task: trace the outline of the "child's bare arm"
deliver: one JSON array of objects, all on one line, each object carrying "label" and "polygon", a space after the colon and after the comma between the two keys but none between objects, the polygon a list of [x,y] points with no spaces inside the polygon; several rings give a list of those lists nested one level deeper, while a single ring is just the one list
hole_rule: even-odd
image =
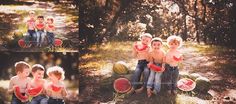
[{"label": "child's bare arm", "polygon": [[7,92],[10,94],[12,94],[14,91],[13,87],[14,89],[14,85],[13,82],[14,81],[10,80],[9,87]]},{"label": "child's bare arm", "polygon": [[65,97],[67,96],[67,91],[65,87],[65,85],[62,90],[62,96]]},{"label": "child's bare arm", "polygon": [[166,56],[164,52],[163,52],[162,56],[163,54],[162,63],[162,70],[165,70]]},{"label": "child's bare arm", "polygon": [[137,52],[133,44],[133,48],[132,53],[133,57],[137,57]]}]

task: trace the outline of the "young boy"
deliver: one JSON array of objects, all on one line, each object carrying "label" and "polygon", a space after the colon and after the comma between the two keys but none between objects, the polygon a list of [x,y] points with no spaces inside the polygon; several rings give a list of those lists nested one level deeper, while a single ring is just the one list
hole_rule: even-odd
[{"label": "young boy", "polygon": [[27,43],[25,44],[29,45],[30,48],[30,41],[33,41],[34,42],[36,37],[35,34],[36,36],[35,27],[35,20],[36,22],[35,17],[35,12],[34,11],[30,11],[29,14],[29,19],[28,19],[26,24],[27,26],[28,31],[27,31],[29,35],[27,39]]},{"label": "young boy", "polygon": [[52,47],[54,46],[54,38],[55,40],[54,36],[55,37],[53,32],[55,31],[55,27],[53,23],[54,23],[54,21],[53,17],[49,17],[47,18],[46,31],[48,32],[46,32],[48,39],[49,46]]},{"label": "young boy", "polygon": [[64,80],[64,73],[65,73],[62,68],[58,66],[56,66],[48,68],[47,73],[47,74],[49,77],[50,81],[47,85],[46,89],[48,90],[46,90],[48,97],[49,95],[48,104],[65,104],[64,100],[63,99],[67,96],[67,92],[64,84],[62,81]]},{"label": "young boy", "polygon": [[[43,66],[39,64],[36,64],[32,66],[32,72],[33,78],[28,85],[28,94],[32,96],[32,100],[31,100],[30,104],[46,104],[47,102],[47,98],[45,94],[44,93],[44,86],[46,81],[43,79],[45,70]],[[37,92],[32,92],[32,89],[36,89],[39,91]]]},{"label": "young boy", "polygon": [[176,36],[172,35],[174,36],[169,36],[167,39],[167,44],[169,48],[168,52],[167,52],[165,60],[166,64],[165,69],[166,69],[164,73],[166,74],[165,76],[167,77],[168,93],[171,94],[171,93],[175,95],[176,93],[176,86],[179,74],[178,64],[183,60],[183,57],[181,53],[178,49],[178,48],[182,46],[182,38],[178,36]]},{"label": "young boy", "polygon": [[[147,93],[148,97],[151,97],[152,93],[157,94],[159,91],[160,93],[161,85],[161,79],[162,71],[166,70],[164,69],[165,64],[163,62],[165,56],[165,52],[161,49],[162,47],[162,39],[160,38],[153,38],[151,42],[151,46],[152,50],[149,53],[149,58],[150,62],[149,62],[148,66],[150,69],[150,73],[147,84]],[[161,69],[162,70],[157,72],[152,69],[152,65],[157,66],[161,68]],[[153,85],[154,85],[154,89],[153,91],[151,90]]]},{"label": "young boy", "polygon": [[45,34],[44,29],[45,29],[44,16],[39,16],[38,15],[36,24],[37,34],[37,46],[41,47],[44,41]]},{"label": "young boy", "polygon": [[[13,94],[12,97],[12,99],[11,104],[23,104],[28,101],[27,97],[25,95],[26,93],[27,85],[30,81],[31,80],[28,76],[30,72],[30,68],[29,64],[23,61],[18,61],[20,62],[16,62],[15,65],[16,76],[13,76],[10,80],[8,91],[8,93]],[[25,96],[25,98],[27,99],[19,99],[17,95],[19,94],[23,96]],[[20,92],[16,92],[16,89],[18,89],[18,87]]]},{"label": "young boy", "polygon": [[[134,57],[138,59],[138,63],[135,70],[134,75],[133,73],[131,84],[132,82],[132,87],[130,91],[127,93],[130,94],[135,92],[139,93],[145,88],[147,83],[149,74],[149,70],[147,66],[148,62],[147,60],[148,58],[149,46],[148,46],[152,38],[151,34],[147,33],[145,33],[140,36],[141,37],[141,41],[134,44],[133,51],[132,53]],[[143,84],[141,88],[137,89],[142,73],[144,73],[143,76]]]}]

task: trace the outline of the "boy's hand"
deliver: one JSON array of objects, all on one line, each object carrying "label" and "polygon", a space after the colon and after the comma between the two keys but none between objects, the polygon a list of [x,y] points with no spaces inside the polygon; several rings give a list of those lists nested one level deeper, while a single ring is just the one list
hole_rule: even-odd
[{"label": "boy's hand", "polygon": [[162,66],[161,72],[164,72],[165,70],[165,66]]},{"label": "boy's hand", "polygon": [[148,62],[147,67],[150,68],[151,63],[149,63]]},{"label": "boy's hand", "polygon": [[14,85],[13,88],[14,91],[17,87],[20,87],[18,85]]},{"label": "boy's hand", "polygon": [[153,62],[149,62],[147,65],[148,68],[150,68],[150,65],[154,63]]}]

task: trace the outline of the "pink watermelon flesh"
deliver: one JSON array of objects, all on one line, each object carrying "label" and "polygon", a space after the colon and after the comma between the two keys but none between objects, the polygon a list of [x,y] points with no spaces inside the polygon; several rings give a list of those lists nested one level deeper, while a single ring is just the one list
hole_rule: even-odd
[{"label": "pink watermelon flesh", "polygon": [[184,79],[180,79],[177,83],[177,86],[180,90],[185,91],[189,91],[193,90],[196,86],[196,82],[193,81],[193,80],[186,78],[182,78]]},{"label": "pink watermelon flesh", "polygon": [[24,40],[22,39],[21,38],[18,42],[18,45],[21,47],[25,47],[26,45]]},{"label": "pink watermelon flesh", "polygon": [[58,39],[55,39],[54,44],[56,46],[61,46],[62,44],[62,40]]},{"label": "pink watermelon flesh", "polygon": [[173,56],[173,59],[176,61],[180,61],[181,59],[181,57],[177,58],[176,56]]},{"label": "pink watermelon flesh", "polygon": [[28,89],[28,94],[32,96],[36,96],[41,93],[41,92],[43,89],[43,87],[39,86],[41,87],[32,88]]},{"label": "pink watermelon flesh", "polygon": [[120,93],[124,93],[128,92],[131,88],[131,84],[129,80],[125,78],[119,78],[115,80],[114,83],[114,88],[116,92]]},{"label": "pink watermelon flesh", "polygon": [[57,92],[61,90],[62,88],[63,87],[53,85],[52,83],[51,86],[51,87],[53,91]]},{"label": "pink watermelon flesh", "polygon": [[144,45],[141,47],[140,48],[136,42],[135,47],[138,51],[142,51],[146,49],[148,46],[146,45]]},{"label": "pink watermelon flesh", "polygon": [[28,100],[28,96],[25,95],[25,96],[20,93],[20,88],[21,87],[17,86],[14,88],[14,92],[15,96],[23,102],[26,102]]},{"label": "pink watermelon flesh", "polygon": [[154,64],[150,64],[150,68],[155,71],[159,72],[163,70],[162,69],[161,67]]}]

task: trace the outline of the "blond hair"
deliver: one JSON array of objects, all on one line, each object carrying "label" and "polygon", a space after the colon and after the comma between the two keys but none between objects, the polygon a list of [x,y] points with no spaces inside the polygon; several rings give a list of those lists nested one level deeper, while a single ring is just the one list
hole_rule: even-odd
[{"label": "blond hair", "polygon": [[151,37],[153,36],[149,33],[144,33],[140,35],[140,38],[145,37],[153,38]]},{"label": "blond hair", "polygon": [[169,36],[167,39],[167,44],[169,48],[170,43],[176,43],[180,46],[177,47],[180,48],[181,47],[183,42],[181,37],[180,36],[172,35],[173,36]]},{"label": "blond hair", "polygon": [[24,61],[18,61],[20,62],[16,62],[14,66],[15,66],[15,69],[16,73],[19,72],[23,72],[23,69],[28,68],[30,68],[30,65]]},{"label": "blond hair", "polygon": [[48,68],[46,74],[48,75],[53,74],[60,80],[64,80],[65,76],[64,77],[65,72],[64,72],[63,68],[62,68],[58,66],[55,66]]}]

